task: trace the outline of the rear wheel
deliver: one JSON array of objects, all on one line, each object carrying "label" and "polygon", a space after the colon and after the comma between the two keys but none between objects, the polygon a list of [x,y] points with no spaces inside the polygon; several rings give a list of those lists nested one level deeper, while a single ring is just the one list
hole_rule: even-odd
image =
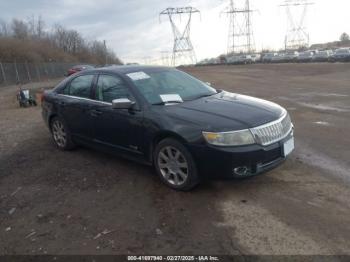
[{"label": "rear wheel", "polygon": [[54,117],[51,121],[51,126],[50,124],[52,136],[56,146],[61,150],[69,150],[74,149],[75,145],[72,140],[71,137],[69,130],[61,119],[57,117]]},{"label": "rear wheel", "polygon": [[176,190],[184,191],[188,191],[195,187],[199,183],[199,179],[196,166],[194,161],[190,153],[183,144],[174,139],[169,138],[161,141],[157,146],[155,150],[154,158],[154,162],[156,170],[161,180],[168,186]]}]

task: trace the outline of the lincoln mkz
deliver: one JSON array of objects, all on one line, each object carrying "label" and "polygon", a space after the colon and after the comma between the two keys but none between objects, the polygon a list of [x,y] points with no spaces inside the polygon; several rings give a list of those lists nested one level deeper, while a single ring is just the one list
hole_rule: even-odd
[{"label": "lincoln mkz", "polygon": [[117,154],[139,162],[153,165],[161,180],[171,188],[184,191],[192,189],[204,178],[221,177],[243,178],[257,175],[275,167],[284,161],[294,148],[293,125],[287,111],[277,104],[261,99],[215,89],[209,83],[205,83],[184,72],[172,68],[137,66],[117,66],[81,71],[65,79],[52,90],[44,93],[42,104],[42,114],[57,147],[62,150],[71,150],[77,145],[83,145]]}]

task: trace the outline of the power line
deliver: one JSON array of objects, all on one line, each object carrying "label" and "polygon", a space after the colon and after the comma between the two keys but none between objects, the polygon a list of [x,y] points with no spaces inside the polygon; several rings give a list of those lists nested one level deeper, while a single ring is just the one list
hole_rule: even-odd
[{"label": "power line", "polygon": [[254,38],[253,33],[251,19],[251,14],[255,11],[250,8],[250,0],[245,0],[244,7],[237,8],[237,1],[230,0],[229,5],[223,13],[227,14],[230,20],[229,24],[228,41],[227,54],[236,53],[250,53],[255,50]]},{"label": "power line", "polygon": [[[171,25],[174,38],[173,50],[172,59],[172,65],[174,66],[181,63],[185,64],[189,63],[190,64],[196,64],[196,57],[194,49],[190,39],[190,34],[192,14],[199,13],[201,12],[195,8],[188,6],[190,7],[168,8],[160,13],[160,16],[167,15],[169,19]],[[185,16],[186,20],[186,24],[184,30],[180,31],[179,27],[176,23],[175,16]]]},{"label": "power line", "polygon": [[309,34],[305,25],[305,23],[307,12],[309,6],[315,4],[305,0],[286,0],[280,6],[285,8],[287,16],[287,29],[285,39],[285,50],[294,50],[305,47],[309,47]]}]

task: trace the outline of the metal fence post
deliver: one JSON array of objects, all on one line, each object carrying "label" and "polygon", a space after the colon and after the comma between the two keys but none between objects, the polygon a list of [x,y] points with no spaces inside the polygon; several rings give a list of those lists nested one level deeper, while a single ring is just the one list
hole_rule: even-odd
[{"label": "metal fence post", "polygon": [[39,73],[38,65],[36,64],[35,64],[35,68],[37,73],[38,80],[41,81],[40,71]]},{"label": "metal fence post", "polygon": [[16,81],[19,82],[20,82],[19,73],[18,72],[17,63],[15,59],[14,63],[16,75]]},{"label": "metal fence post", "polygon": [[6,82],[6,77],[5,72],[3,67],[2,62],[0,62],[0,66],[3,78],[5,84],[6,86],[7,80]]},{"label": "metal fence post", "polygon": [[29,62],[25,61],[25,65],[27,73],[28,79],[31,83],[32,82],[31,77],[29,70],[28,63]]},{"label": "metal fence post", "polygon": [[49,74],[47,64],[45,61],[43,64],[45,73],[46,75],[46,81],[49,81]]}]

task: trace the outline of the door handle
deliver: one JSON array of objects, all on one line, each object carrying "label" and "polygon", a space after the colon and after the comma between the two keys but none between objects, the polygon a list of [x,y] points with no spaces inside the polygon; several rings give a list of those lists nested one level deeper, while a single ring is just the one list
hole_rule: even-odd
[{"label": "door handle", "polygon": [[97,117],[98,116],[102,114],[102,111],[96,110],[91,110],[90,112],[91,116]]},{"label": "door handle", "polygon": [[60,102],[59,103],[60,106],[65,106],[65,102],[62,101]]}]

